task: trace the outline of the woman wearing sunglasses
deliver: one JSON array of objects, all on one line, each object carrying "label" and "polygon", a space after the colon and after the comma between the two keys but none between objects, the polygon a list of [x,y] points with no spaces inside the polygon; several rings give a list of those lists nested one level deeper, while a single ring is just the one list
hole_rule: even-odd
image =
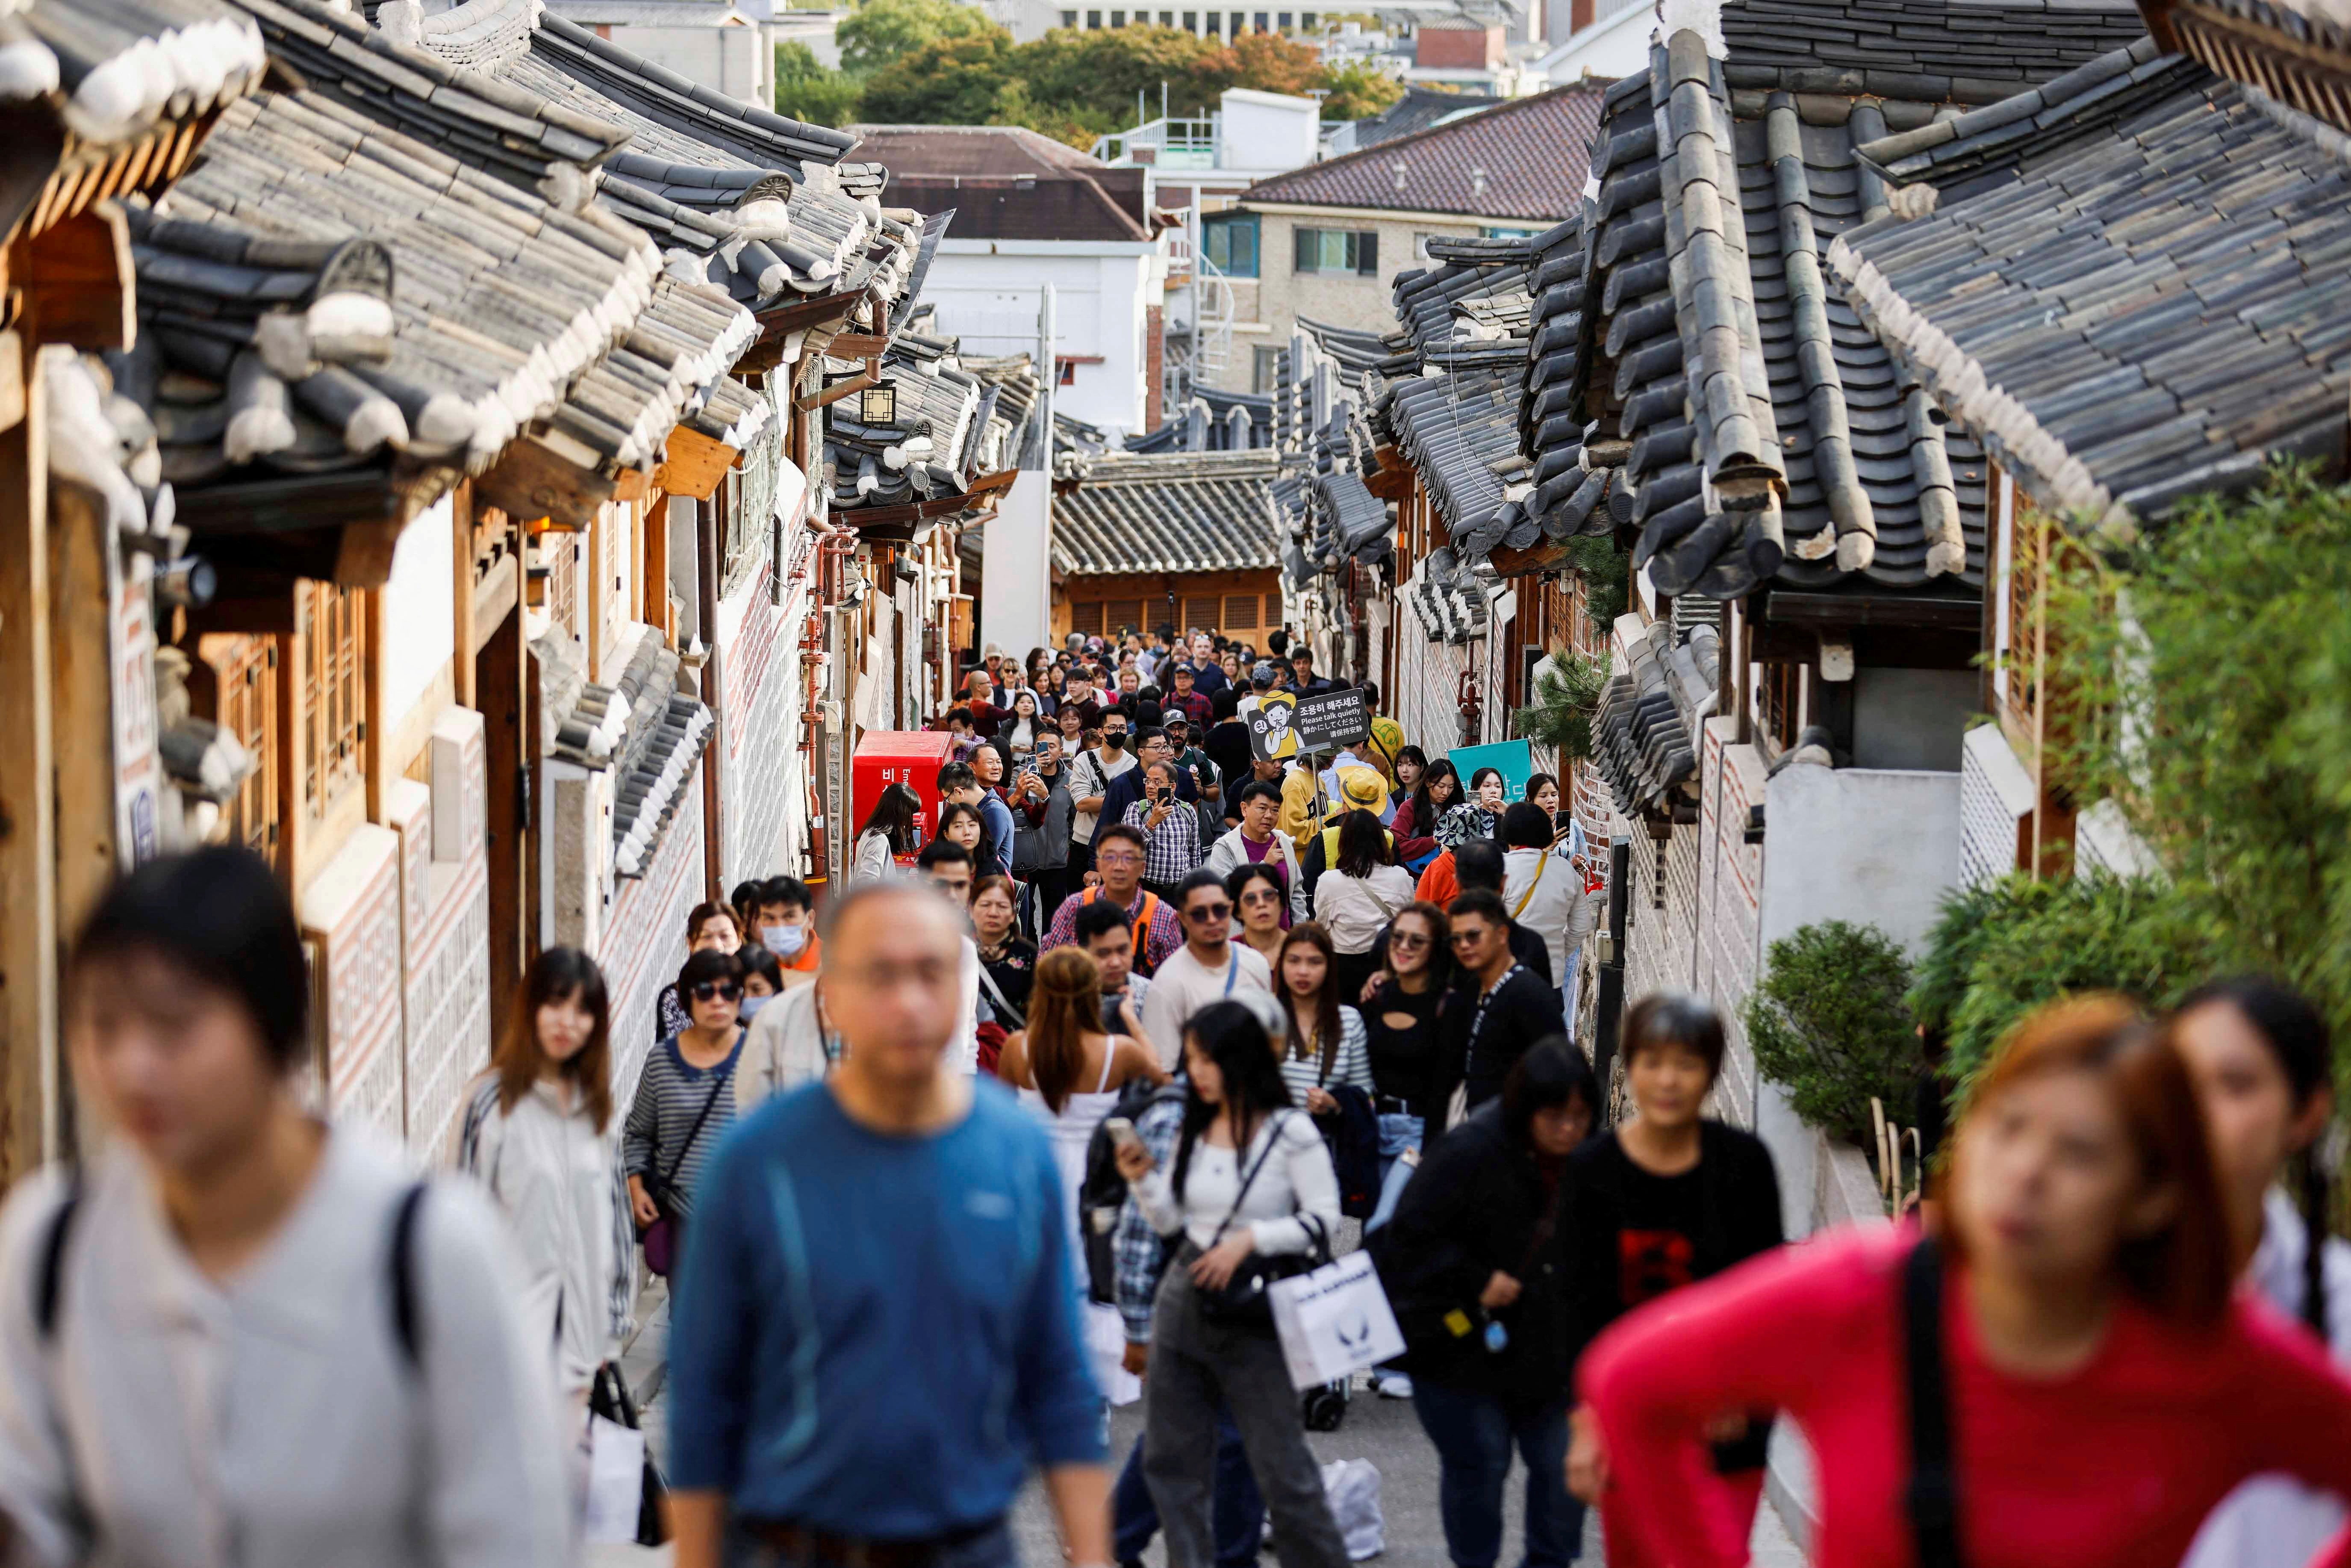
[{"label": "woman wearing sunglasses", "polygon": [[690,1015],[689,1026],[662,1040],[646,1060],[623,1131],[623,1155],[633,1218],[646,1240],[647,1266],[664,1276],[690,1210],[692,1194],[705,1160],[737,1118],[734,1079],[743,1032],[738,1009],[744,993],[742,959],[734,952],[707,949],[692,954],[679,974],[676,989]]}]

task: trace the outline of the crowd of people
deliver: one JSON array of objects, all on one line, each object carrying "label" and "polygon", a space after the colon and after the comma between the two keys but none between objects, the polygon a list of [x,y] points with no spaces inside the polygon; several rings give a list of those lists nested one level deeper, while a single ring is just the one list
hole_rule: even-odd
[{"label": "crowd of people", "polygon": [[[1512,803],[1482,770],[1467,782],[1389,728],[1319,779],[1215,754],[1238,683],[1282,678],[1213,638],[976,670],[927,840],[914,790],[883,793],[844,884],[824,894],[781,876],[695,908],[632,1097],[615,1100],[613,998],[589,956],[559,947],[530,964],[494,1062],[468,1091],[454,1174],[419,1176],[392,1150],[305,1108],[308,985],[298,923],[264,863],[225,848],[148,863],[116,884],[82,929],[68,967],[66,1039],[104,1142],[85,1165],[23,1183],[0,1219],[0,1556],[41,1564],[551,1564],[576,1562],[590,1466],[582,1443],[652,1271],[669,1278],[665,1516],[680,1568],[1003,1568],[1015,1493],[1037,1473],[1076,1568],[1135,1563],[1156,1535],[1172,1568],[1238,1568],[1270,1548],[1284,1568],[1340,1568],[1349,1560],[1267,1304],[1270,1282],[1360,1240],[1376,1265],[1406,1345],[1371,1386],[1410,1406],[1436,1456],[1446,1553],[1458,1568],[1495,1568],[1512,1474],[1522,1473],[1525,1563],[1573,1562],[1595,1505],[1614,1564],[1684,1568],[1746,1562],[1775,1419],[1802,1427],[1819,1473],[1818,1564],[2350,1564],[2351,1249],[2331,1239],[2314,1153],[2333,1120],[2329,1031],[2302,998],[2259,979],[2213,984],[2161,1019],[2113,997],[2063,1001],[2025,1020],[1961,1105],[1922,1212],[1792,1249],[1765,1145],[1707,1113],[1729,1051],[1721,1019],[1693,997],[1643,998],[1621,1020],[1628,1117],[1613,1126],[1574,1025],[1577,965],[1595,904],[1550,779]],[[1141,1400],[1143,1435],[1113,1479],[1108,1410]],[[1216,725],[1189,733],[1203,686]]]}]

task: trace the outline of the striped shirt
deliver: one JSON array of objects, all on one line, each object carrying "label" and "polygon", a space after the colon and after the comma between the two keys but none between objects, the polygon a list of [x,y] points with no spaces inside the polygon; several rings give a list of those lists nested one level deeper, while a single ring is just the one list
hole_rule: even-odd
[{"label": "striped shirt", "polygon": [[732,1077],[741,1053],[741,1031],[725,1061],[710,1069],[695,1069],[682,1059],[674,1035],[665,1039],[647,1058],[623,1131],[623,1164],[627,1174],[643,1178],[650,1190],[656,1186],[656,1176],[665,1180],[673,1194],[672,1211],[682,1217],[691,1211],[693,1195],[704,1164],[736,1119],[737,1107]]},{"label": "striped shirt", "polygon": [[1374,1089],[1367,1042],[1367,1032],[1357,1009],[1343,1005],[1339,1009],[1340,1042],[1329,1073],[1322,1073],[1321,1041],[1312,1055],[1301,1059],[1293,1050],[1284,1055],[1279,1070],[1295,1104],[1304,1106],[1309,1089],[1351,1083],[1370,1094]]}]

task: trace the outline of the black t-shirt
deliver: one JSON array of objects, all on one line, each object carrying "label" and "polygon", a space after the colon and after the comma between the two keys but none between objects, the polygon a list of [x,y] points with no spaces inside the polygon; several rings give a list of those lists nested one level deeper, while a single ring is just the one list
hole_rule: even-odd
[{"label": "black t-shirt", "polygon": [[1219,771],[1224,815],[1238,821],[1238,793],[1253,778],[1252,751],[1248,727],[1238,719],[1228,719],[1210,726],[1202,740],[1203,748]]},{"label": "black t-shirt", "polygon": [[1536,1042],[1565,1032],[1559,992],[1522,965],[1513,969],[1480,1003],[1475,983],[1447,1009],[1446,1017],[1448,1053],[1466,1081],[1466,1104],[1470,1110],[1499,1094],[1510,1068]]},{"label": "black t-shirt", "polygon": [[[1390,979],[1359,1010],[1365,1027],[1369,1057],[1377,1094],[1405,1100],[1417,1107],[1412,1113],[1426,1116],[1426,1104],[1435,1089],[1443,1055],[1437,1013],[1446,993],[1435,985],[1417,994],[1406,993]],[[1411,1022],[1399,1029],[1385,1021],[1390,1014],[1407,1017]]]},{"label": "black t-shirt", "polygon": [[[1002,956],[995,959],[982,958],[983,967],[1007,1002],[1025,1017],[1033,983],[1037,950],[1032,943],[1015,937],[1008,941]],[[998,1019],[1008,1030],[1019,1027],[1008,1019]]]}]

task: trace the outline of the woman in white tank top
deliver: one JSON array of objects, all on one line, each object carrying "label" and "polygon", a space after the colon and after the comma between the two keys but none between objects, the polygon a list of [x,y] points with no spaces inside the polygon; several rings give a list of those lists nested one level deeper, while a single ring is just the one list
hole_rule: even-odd
[{"label": "woman in white tank top", "polygon": [[[1085,1258],[1078,1203],[1092,1135],[1128,1085],[1138,1080],[1159,1083],[1168,1081],[1153,1053],[1127,1037],[1106,1035],[1095,1026],[1101,1016],[1098,972],[1093,959],[1080,947],[1061,947],[1044,954],[1035,971],[1026,1030],[1009,1036],[998,1058],[998,1074],[1040,1118],[1050,1139],[1064,1189],[1063,1215],[1073,1260]],[[1098,1383],[1116,1405],[1139,1397],[1139,1380],[1123,1369],[1124,1331],[1116,1308],[1086,1300],[1082,1274],[1080,1283],[1081,1322]]]}]

